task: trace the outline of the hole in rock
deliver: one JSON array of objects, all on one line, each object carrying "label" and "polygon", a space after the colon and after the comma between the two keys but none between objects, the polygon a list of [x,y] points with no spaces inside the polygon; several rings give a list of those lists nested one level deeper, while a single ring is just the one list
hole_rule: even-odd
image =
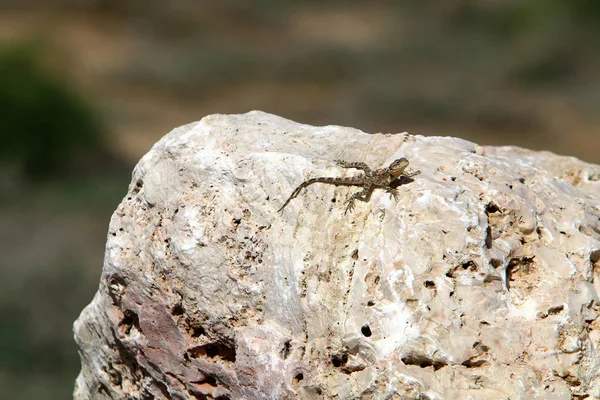
[{"label": "hole in rock", "polygon": [[291,348],[291,341],[289,340],[285,342],[282,350],[281,353],[283,359],[287,359],[289,355]]},{"label": "hole in rock", "polygon": [[183,315],[185,311],[180,302],[173,307],[171,311],[172,315],[176,316]]},{"label": "hole in rock", "polygon": [[362,326],[361,329],[362,334],[366,337],[370,337],[372,334],[372,333],[368,324],[366,324]]},{"label": "hole in rock", "polygon": [[488,225],[486,229],[485,245],[487,249],[491,249],[493,245],[493,234],[492,229],[490,225]]},{"label": "hole in rock", "polygon": [[346,364],[348,360],[348,358],[347,354],[342,354],[344,355],[334,355],[331,360],[332,363],[335,368],[336,366],[336,368]]},{"label": "hole in rock", "polygon": [[236,356],[235,349],[221,344],[215,343],[211,343],[213,344],[208,344],[191,348],[188,351],[192,358],[200,358],[200,357],[213,359],[217,357],[230,362],[235,362]]},{"label": "hole in rock", "polygon": [[559,305],[561,306],[552,307],[548,309],[547,314],[550,315],[554,315],[558,314],[563,311],[564,307],[563,305]]},{"label": "hole in rock", "polygon": [[191,332],[191,336],[194,337],[198,337],[206,334],[205,329],[201,326],[192,326],[190,325]]},{"label": "hole in rock", "polygon": [[131,333],[131,329],[135,327],[139,332],[139,317],[134,311],[130,310],[126,310],[122,319],[119,324],[119,330],[126,335],[128,335]]},{"label": "hole in rock", "polygon": [[490,364],[485,360],[477,360],[475,361],[471,360],[467,360],[463,362],[462,365],[468,368],[476,368]]},{"label": "hole in rock", "polygon": [[438,360],[434,360],[424,355],[420,354],[412,354],[401,358],[401,361],[406,365],[415,365],[421,367],[419,368],[424,368],[433,367],[434,370],[438,370],[441,368],[446,366],[447,364],[446,362]]},{"label": "hole in rock", "polygon": [[477,271],[477,265],[471,260],[470,260],[466,262],[462,264],[461,263],[461,267],[466,270],[466,269],[470,269],[472,271]]},{"label": "hole in rock", "polygon": [[486,213],[490,214],[500,212],[500,208],[495,204],[492,202],[491,202],[487,204],[486,209]]},{"label": "hole in rock", "polygon": [[600,260],[600,249],[596,250],[595,250],[590,253],[590,260],[592,264],[595,264],[599,262]]}]

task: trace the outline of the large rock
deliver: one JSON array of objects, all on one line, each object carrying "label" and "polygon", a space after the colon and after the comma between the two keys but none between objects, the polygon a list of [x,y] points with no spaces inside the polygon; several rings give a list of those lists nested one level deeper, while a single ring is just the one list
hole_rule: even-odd
[{"label": "large rock", "polygon": [[[260,112],[239,115],[213,115],[168,133],[136,166],[128,193],[111,218],[100,290],[74,325],[83,367],[75,388],[75,399],[275,399],[279,398],[400,399],[587,399],[600,398],[600,304],[600,167],[571,158],[512,147],[484,147],[455,138],[373,134],[336,126],[312,127]],[[410,159],[409,169],[423,172],[400,186],[397,203],[384,190],[375,190],[369,202],[358,202],[354,212],[344,214],[344,200],[361,189],[316,183],[306,189],[280,213],[276,212],[297,185],[311,176],[358,176],[359,171],[339,168],[333,160],[362,161],[377,169],[402,156]]]}]

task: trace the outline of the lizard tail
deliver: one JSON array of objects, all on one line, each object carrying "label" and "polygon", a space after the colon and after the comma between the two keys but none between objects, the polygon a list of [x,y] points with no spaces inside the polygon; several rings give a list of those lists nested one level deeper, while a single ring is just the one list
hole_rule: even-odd
[{"label": "lizard tail", "polygon": [[294,190],[290,196],[285,202],[282,207],[278,210],[278,212],[282,212],[284,208],[288,205],[291,200],[296,197],[300,193],[302,189],[314,183],[319,183],[317,182],[325,183],[329,182],[329,178],[322,177],[318,177],[316,178],[312,178],[307,180],[301,184]]}]

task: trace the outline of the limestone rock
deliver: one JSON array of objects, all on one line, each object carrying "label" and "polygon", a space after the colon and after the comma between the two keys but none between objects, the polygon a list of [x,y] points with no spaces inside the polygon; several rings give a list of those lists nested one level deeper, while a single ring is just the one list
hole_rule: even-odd
[{"label": "limestone rock", "polygon": [[[312,127],[260,112],[239,115],[213,115],[170,132],[137,164],[127,195],[111,218],[100,290],[73,327],[83,363],[74,393],[76,399],[285,399],[543,399],[600,398],[600,167],[571,158],[512,147],[483,147],[457,138],[363,133],[355,129],[334,126]],[[384,190],[375,190],[369,202],[358,202],[354,212],[344,214],[344,200],[361,188],[315,184],[308,187],[280,214],[276,212],[297,185],[314,176],[351,176],[361,172],[337,167],[333,160],[362,161],[377,169],[402,156],[410,159],[409,169],[423,171],[411,182],[400,185],[397,203]]]}]

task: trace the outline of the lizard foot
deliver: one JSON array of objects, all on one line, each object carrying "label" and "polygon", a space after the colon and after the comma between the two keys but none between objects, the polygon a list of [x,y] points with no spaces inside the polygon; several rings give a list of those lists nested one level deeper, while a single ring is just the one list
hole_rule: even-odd
[{"label": "lizard foot", "polygon": [[415,176],[420,174],[422,172],[419,170],[415,170],[417,171],[410,172],[406,172],[402,174],[404,176],[408,178],[411,178]]},{"label": "lizard foot", "polygon": [[387,189],[386,187],[386,192],[390,194],[390,199],[393,198],[397,203],[399,194],[397,188],[388,187]]},{"label": "lizard foot", "polygon": [[355,204],[355,200],[353,199],[351,199],[346,202],[346,209],[344,213],[345,214],[348,212],[352,212],[354,208]]}]

